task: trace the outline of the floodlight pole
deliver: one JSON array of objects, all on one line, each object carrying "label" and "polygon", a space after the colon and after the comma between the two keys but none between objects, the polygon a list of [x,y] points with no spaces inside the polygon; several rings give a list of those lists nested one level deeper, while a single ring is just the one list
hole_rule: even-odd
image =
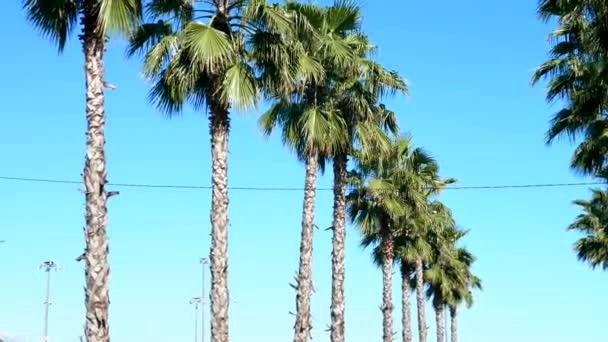
[{"label": "floodlight pole", "polygon": [[50,298],[50,288],[51,274],[51,270],[57,271],[57,264],[52,261],[45,261],[38,267],[47,273],[46,294],[46,298],[43,304],[45,305],[44,321],[43,342],[48,342],[48,328],[49,306],[51,305]]},{"label": "floodlight pole", "polygon": [[198,311],[199,305],[202,301],[202,299],[198,297],[195,297],[190,300],[190,304],[194,305],[195,311],[194,318],[194,342],[198,342],[198,335],[197,337],[198,329]]},{"label": "floodlight pole", "polygon": [[[206,258],[202,258],[200,259],[200,263],[202,266],[202,282],[201,287],[202,285],[201,302],[201,342],[205,342],[205,290],[205,286],[206,282],[205,281],[206,265],[208,265],[208,259]],[[194,341],[197,342],[199,341]]]}]

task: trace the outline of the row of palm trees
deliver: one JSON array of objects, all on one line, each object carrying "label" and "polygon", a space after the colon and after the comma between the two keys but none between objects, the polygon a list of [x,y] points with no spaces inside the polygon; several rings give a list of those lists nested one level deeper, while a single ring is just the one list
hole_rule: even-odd
[{"label": "row of palm trees", "polygon": [[[545,20],[556,19],[558,26],[549,36],[553,43],[550,53],[550,59],[538,68],[532,79],[534,83],[542,79],[548,79],[547,96],[548,101],[562,100],[563,106],[553,117],[547,135],[548,144],[559,137],[582,138],[574,152],[571,162],[572,169],[584,175],[589,175],[605,181],[608,174],[608,3],[600,0],[540,0],[538,10],[539,16]],[[608,264],[608,189],[592,189],[592,197],[590,201],[578,200],[574,201],[583,211],[569,227],[570,230],[577,230],[586,235],[575,243],[574,247],[579,259],[590,263],[593,268],[601,264],[605,270]]]},{"label": "row of palm trees", "polygon": [[350,217],[363,234],[363,246],[374,246],[374,255],[383,272],[383,341],[393,341],[391,285],[392,264],[399,263],[403,280],[404,340],[411,341],[409,291],[416,288],[420,342],[426,342],[425,296],[432,299],[436,313],[439,339],[445,334],[443,324],[444,306],[448,306],[452,319],[452,335],[455,342],[457,309],[462,302],[471,303],[471,288],[480,287],[480,280],[469,271],[474,258],[456,243],[465,233],[457,228],[447,208],[436,199],[437,193],[454,180],[439,177],[437,164],[425,151],[413,147],[411,139],[400,135],[395,114],[382,103],[385,96],[408,91],[405,82],[396,72],[386,69],[371,58],[375,48],[361,29],[361,9],[351,1],[339,0],[327,7],[290,1],[283,4],[270,4],[263,0],[151,0],[144,5],[138,0],[23,0],[29,21],[58,45],[60,53],[79,23],[85,60],[87,139],[84,173],[86,201],[85,250],[81,260],[85,261],[85,335],[88,342],[109,342],[108,309],[109,305],[108,278],[107,199],[117,193],[106,190],[104,118],[104,88],[109,86],[104,77],[103,57],[108,39],[117,35],[129,38],[128,55],[142,57],[143,73],[152,83],[148,99],[169,116],[179,113],[186,104],[208,114],[211,142],[212,192],[210,269],[211,339],[215,342],[229,342],[229,295],[227,279],[228,265],[228,145],[231,111],[252,109],[263,98],[271,105],[258,121],[266,135],[279,130],[283,141],[305,165],[304,190],[299,268],[294,286],[296,290],[295,342],[309,341],[311,333],[312,259],[316,178],[328,162],[332,163],[334,174],[334,192],[332,254],[331,342],[344,342],[345,314],[345,259],[346,217]]},{"label": "row of palm trees", "polygon": [[456,180],[440,177],[438,163],[424,150],[413,146],[411,138],[397,136],[385,151],[358,157],[356,167],[349,176],[350,189],[347,199],[349,216],[362,234],[362,247],[372,247],[373,260],[383,271],[383,341],[393,341],[393,330],[392,273],[394,264],[399,265],[402,284],[402,340],[408,342],[412,341],[410,293],[416,291],[419,341],[427,342],[427,324],[425,314],[425,297],[432,299],[436,322],[437,342],[445,341],[444,308],[448,306],[451,318],[451,341],[457,341],[457,308],[464,303],[472,305],[472,289],[481,289],[481,280],[470,271],[475,258],[470,252],[457,244],[467,233],[457,227],[450,210],[436,198],[440,191]]}]

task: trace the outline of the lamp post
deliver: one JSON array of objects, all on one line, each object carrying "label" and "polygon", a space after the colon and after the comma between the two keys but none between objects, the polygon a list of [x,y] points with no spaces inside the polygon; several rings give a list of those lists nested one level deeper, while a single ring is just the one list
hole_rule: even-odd
[{"label": "lamp post", "polygon": [[198,336],[197,338],[198,328],[198,312],[199,304],[201,304],[202,300],[200,297],[195,297],[190,300],[190,304],[194,305],[195,310],[194,329],[194,342],[198,342]]},{"label": "lamp post", "polygon": [[206,258],[202,258],[200,259],[200,263],[202,266],[202,282],[201,287],[202,285],[201,300],[201,342],[205,342],[205,287],[206,284],[205,279],[206,267],[208,264],[208,259]]},{"label": "lamp post", "polygon": [[50,298],[50,290],[51,270],[57,271],[58,266],[55,262],[51,261],[45,261],[38,267],[47,273],[46,294],[46,298],[43,303],[45,307],[44,320],[43,342],[48,342],[48,326],[49,306],[51,305]]}]

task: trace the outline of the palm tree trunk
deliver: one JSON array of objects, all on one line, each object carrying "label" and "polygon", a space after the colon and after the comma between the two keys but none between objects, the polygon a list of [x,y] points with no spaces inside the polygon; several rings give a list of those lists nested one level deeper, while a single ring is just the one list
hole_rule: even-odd
[{"label": "palm tree trunk", "polygon": [[[434,308],[435,312],[436,324],[437,342],[445,342],[445,331],[444,310],[444,306],[439,299],[434,299]],[[437,296],[437,294],[435,298],[439,298]]]},{"label": "palm tree trunk", "polygon": [[211,239],[210,262],[211,283],[210,296],[211,322],[211,342],[228,342],[229,338],[228,319],[229,297],[227,280],[228,276],[227,244],[228,240],[228,199],[227,166],[229,123],[228,110],[224,106],[211,105],[210,127],[212,160],[212,197],[211,220]]},{"label": "palm tree trunk", "polygon": [[92,1],[85,1],[82,20],[84,26],[82,38],[85,60],[87,139],[85,162],[83,176],[86,200],[85,227],[85,276],[86,280],[85,297],[86,316],[85,325],[85,334],[87,342],[109,342],[108,312],[109,308],[109,291],[108,280],[110,269],[108,259],[109,248],[106,228],[108,220],[106,206],[108,195],[105,189],[106,177],[105,143],[104,126],[105,122],[103,81],[104,77],[103,57],[105,40],[98,30],[97,12]]},{"label": "palm tree trunk", "polygon": [[316,180],[318,164],[316,154],[310,154],[306,159],[306,166],[304,199],[303,208],[299,269],[296,281],[296,287],[297,291],[296,300],[296,319],[294,329],[294,342],[305,342],[309,341],[312,327],[311,325],[310,302],[313,289],[312,278],[312,263],[314,220],[314,211],[316,187]]},{"label": "palm tree trunk", "polygon": [[394,244],[389,227],[384,227],[382,234],[382,261],[383,283],[383,303],[382,307],[383,317],[383,342],[392,342],[393,336],[393,321],[392,312],[393,308],[392,299],[392,267],[394,255]]},{"label": "palm tree trunk", "polygon": [[332,263],[332,287],[331,310],[331,342],[344,342],[345,316],[345,303],[344,292],[345,270],[345,240],[346,236],[345,221],[345,213],[346,201],[345,188],[347,175],[346,171],[347,157],[344,155],[337,155],[334,159],[333,165],[334,171],[334,201],[333,214]]},{"label": "palm tree trunk", "polygon": [[419,335],[419,342],[427,342],[427,327],[425,315],[425,304],[424,283],[424,279],[423,260],[419,256],[416,260],[416,286],[417,308],[418,325]]},{"label": "palm tree trunk", "polygon": [[450,324],[451,330],[451,342],[457,342],[458,340],[457,325],[457,308],[453,307],[450,307],[450,316],[451,320]]},{"label": "palm tree trunk", "polygon": [[403,342],[412,342],[413,340],[411,325],[411,319],[410,291],[409,276],[410,272],[407,268],[407,266],[403,261],[401,264],[402,290],[402,336]]}]

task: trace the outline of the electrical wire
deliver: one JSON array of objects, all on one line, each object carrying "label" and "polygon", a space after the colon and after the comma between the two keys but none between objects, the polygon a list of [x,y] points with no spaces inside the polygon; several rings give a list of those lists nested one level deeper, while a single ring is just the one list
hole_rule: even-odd
[{"label": "electrical wire", "polygon": [[[551,183],[529,184],[514,184],[470,186],[448,186],[445,190],[480,190],[503,189],[541,188],[567,187],[601,185],[606,183],[601,182],[580,182],[576,183]],[[148,184],[126,183],[107,183],[107,185],[117,187],[165,189],[197,189],[210,190],[212,186],[192,185],[162,184]],[[0,180],[26,182],[52,183],[59,184],[82,184],[82,181],[64,180],[57,179],[35,178],[0,176]],[[229,190],[263,191],[302,191],[304,188],[294,187],[265,187],[243,186],[229,187]],[[321,187],[316,189],[322,191],[330,191],[334,188],[325,188]]]}]

